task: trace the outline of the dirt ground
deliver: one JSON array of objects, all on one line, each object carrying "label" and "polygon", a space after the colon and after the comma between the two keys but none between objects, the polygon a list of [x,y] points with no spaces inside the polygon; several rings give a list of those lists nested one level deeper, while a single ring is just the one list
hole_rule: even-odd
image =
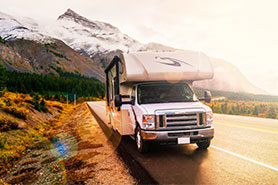
[{"label": "dirt ground", "polygon": [[62,127],[57,130],[57,135],[53,138],[51,142],[41,142],[35,149],[29,150],[27,155],[20,160],[12,169],[9,173],[2,177],[4,181],[10,184],[136,184],[136,182],[125,167],[123,163],[119,158],[115,149],[105,136],[94,117],[93,117],[85,103],[84,103],[76,107],[76,108],[71,115],[63,122]]}]

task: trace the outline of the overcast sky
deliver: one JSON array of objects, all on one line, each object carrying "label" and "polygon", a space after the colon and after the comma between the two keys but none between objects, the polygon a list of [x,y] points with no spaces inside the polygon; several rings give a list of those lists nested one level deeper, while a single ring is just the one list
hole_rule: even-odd
[{"label": "overcast sky", "polygon": [[117,27],[123,32],[141,42],[156,42],[182,49],[199,50],[204,52],[210,56],[223,59],[237,66],[244,75],[255,85],[273,94],[278,95],[278,22],[278,1],[272,0],[173,0],[50,0],[46,1],[40,0],[0,0],[0,11],[6,13],[13,15],[31,17],[38,20],[49,19],[55,19],[69,8],[82,15],[92,20],[105,21]]}]

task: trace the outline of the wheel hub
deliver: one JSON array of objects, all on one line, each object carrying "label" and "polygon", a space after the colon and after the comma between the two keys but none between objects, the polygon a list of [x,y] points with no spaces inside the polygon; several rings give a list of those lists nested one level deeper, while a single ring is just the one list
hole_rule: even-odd
[{"label": "wheel hub", "polygon": [[141,148],[141,136],[140,131],[141,130],[137,131],[137,140],[136,138],[137,142],[137,147],[140,148]]}]

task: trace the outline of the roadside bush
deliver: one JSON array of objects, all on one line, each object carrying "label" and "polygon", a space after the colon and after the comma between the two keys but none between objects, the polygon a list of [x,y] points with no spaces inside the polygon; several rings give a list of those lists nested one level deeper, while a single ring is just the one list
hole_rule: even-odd
[{"label": "roadside bush", "polygon": [[40,105],[39,103],[41,111],[46,112],[48,112],[48,110],[46,106],[46,104],[44,100],[43,98],[40,102]]},{"label": "roadside bush", "polygon": [[6,105],[4,101],[0,99],[0,108],[5,107],[3,106],[7,106]]},{"label": "roadside bush", "polygon": [[[0,132],[0,149],[3,149],[5,145],[6,141],[6,139]],[[1,157],[0,156],[0,158],[1,158]]]},{"label": "roadside bush", "polygon": [[277,117],[277,113],[276,115],[275,109],[272,105],[271,107],[269,107],[266,114],[266,118],[276,119]]},{"label": "roadside bush", "polygon": [[41,111],[39,103],[40,98],[38,94],[35,94],[33,97],[33,102],[32,103],[35,109],[39,111]]},{"label": "roadside bush", "polygon": [[24,130],[11,130],[13,131],[5,132],[0,132],[0,174],[7,172],[8,169],[13,166],[14,161],[19,158],[23,155],[26,154],[26,149],[31,148],[38,139],[38,137],[34,135],[35,134],[31,132],[27,132]]},{"label": "roadside bush", "polygon": [[100,101],[103,99],[101,97],[97,98],[98,97],[79,97],[77,100],[78,103],[80,103],[88,101]]},{"label": "roadside bush", "polygon": [[4,96],[7,91],[7,88],[4,88],[4,89],[0,91],[0,97]]},{"label": "roadside bush", "polygon": [[58,108],[58,109],[63,110],[64,108],[63,104],[59,102],[55,101],[48,101],[46,102],[48,106],[50,106]]},{"label": "roadside bush", "polygon": [[11,130],[19,129],[19,124],[10,120],[4,116],[0,115],[0,132],[3,132]]},{"label": "roadside bush", "polygon": [[10,106],[7,106],[3,107],[3,111],[5,111],[5,112],[13,115],[17,117],[18,118],[26,120],[28,117],[29,110],[23,107],[18,107],[14,105]]},{"label": "roadside bush", "polygon": [[32,103],[35,109],[39,111],[39,112],[43,111],[44,112],[48,112],[48,110],[46,106],[46,104],[43,98],[41,99],[39,95],[37,94],[35,94],[33,98],[33,102]]}]

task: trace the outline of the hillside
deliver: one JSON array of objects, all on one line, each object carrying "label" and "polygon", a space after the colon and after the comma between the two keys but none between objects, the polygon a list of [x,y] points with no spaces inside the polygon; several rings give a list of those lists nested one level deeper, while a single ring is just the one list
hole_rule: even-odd
[{"label": "hillside", "polygon": [[63,42],[59,40],[54,39],[50,42],[45,44],[38,42],[30,40],[20,39],[14,40],[9,40],[4,43],[0,43],[0,61],[7,69],[12,70],[16,70],[22,72],[32,72],[45,74],[50,73],[57,74],[57,69],[60,68],[66,72],[70,72],[77,73],[85,75],[89,77],[94,77],[102,81],[104,80],[103,70],[94,64],[92,60],[78,53],[72,49]]}]

